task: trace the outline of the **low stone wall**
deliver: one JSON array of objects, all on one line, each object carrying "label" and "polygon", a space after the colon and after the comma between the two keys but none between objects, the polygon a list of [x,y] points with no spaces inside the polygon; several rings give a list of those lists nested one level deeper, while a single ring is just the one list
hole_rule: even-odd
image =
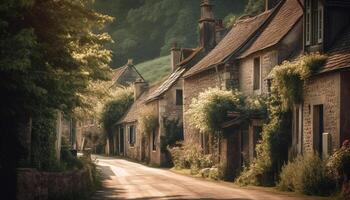
[{"label": "low stone wall", "polygon": [[90,172],[87,168],[79,170],[75,170],[67,172],[40,172],[35,169],[27,168],[18,169],[17,182],[17,200],[31,200],[62,199],[69,196],[70,197],[78,196],[78,195],[87,190],[92,186],[92,180]]}]

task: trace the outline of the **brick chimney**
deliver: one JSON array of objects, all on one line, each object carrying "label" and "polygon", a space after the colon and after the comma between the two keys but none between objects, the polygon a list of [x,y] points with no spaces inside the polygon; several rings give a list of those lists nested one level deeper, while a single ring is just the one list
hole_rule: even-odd
[{"label": "brick chimney", "polygon": [[279,2],[283,0],[265,0],[265,10],[269,10],[273,8],[278,5]]},{"label": "brick chimney", "polygon": [[146,90],[148,85],[147,84],[143,79],[140,78],[138,79],[134,82],[134,101],[139,98],[142,93]]},{"label": "brick chimney", "polygon": [[205,51],[208,52],[215,47],[216,44],[215,39],[215,27],[216,25],[214,17],[213,10],[212,12],[213,5],[210,4],[209,0],[203,0],[200,6],[201,8],[201,14],[199,22],[199,46],[204,48]]},{"label": "brick chimney", "polygon": [[172,72],[174,72],[177,68],[177,64],[181,62],[181,49],[177,47],[177,43],[175,42],[174,41],[173,46],[171,49],[171,62]]}]

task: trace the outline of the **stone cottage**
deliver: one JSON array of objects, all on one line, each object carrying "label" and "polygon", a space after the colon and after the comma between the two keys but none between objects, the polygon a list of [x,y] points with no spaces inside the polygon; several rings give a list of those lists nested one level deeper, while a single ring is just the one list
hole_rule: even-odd
[{"label": "stone cottage", "polygon": [[[158,165],[166,165],[169,159],[166,153],[161,149],[162,139],[167,133],[165,126],[166,121],[178,121],[178,126],[182,127],[183,118],[183,80],[182,76],[186,72],[208,53],[226,34],[226,30],[223,26],[221,20],[215,20],[212,9],[213,5],[210,4],[208,0],[201,2],[201,14],[199,22],[199,46],[196,48],[179,48],[175,43],[171,51],[171,64],[172,72],[168,78],[157,86],[153,86],[148,89],[145,82],[145,88],[141,95],[137,99],[134,104],[123,119],[121,120],[117,135],[119,135],[119,154],[127,156],[139,160],[145,160]],[[142,133],[140,129],[140,119],[144,110],[152,110],[158,121],[158,127],[149,134]],[[133,136],[129,134],[137,136],[138,140],[134,141],[137,147],[130,146],[130,140]],[[142,83],[135,83],[135,92],[137,89],[137,85]],[[136,135],[132,132],[136,129]],[[126,141],[125,137],[131,138]]]},{"label": "stone cottage", "polygon": [[[121,67],[112,70],[111,87],[127,87],[133,84],[137,80],[144,80],[140,73],[136,69],[131,59],[129,59],[127,64]],[[76,124],[76,135],[70,133],[70,138],[76,141],[71,143],[76,143],[76,150],[83,150],[85,143],[91,146],[87,140],[89,140],[85,136],[89,134],[102,134],[102,132],[99,121],[96,119],[86,119],[75,122]],[[106,147],[102,151],[108,154],[114,150],[110,149],[114,147],[110,144],[109,140],[107,138],[107,143]],[[70,120],[70,126],[75,121]],[[73,130],[70,128],[71,132]]]},{"label": "stone cottage", "polygon": [[324,0],[303,0],[302,2],[305,8],[304,19],[303,43],[305,53],[320,52],[328,56],[328,60],[319,72],[306,81],[304,88],[304,94],[303,103],[299,105],[295,105],[294,111],[293,136],[294,151],[298,153],[312,152],[316,152],[324,158],[328,156],[335,149],[340,147],[343,141],[350,138],[350,117],[349,113],[350,107],[350,15],[350,1]]},{"label": "stone cottage", "polygon": [[[188,109],[193,97],[197,97],[199,93],[211,87],[219,87],[225,89],[237,89],[247,96],[260,95],[268,94],[268,83],[266,79],[272,68],[284,60],[292,58],[301,53],[302,45],[302,21],[303,9],[298,0],[266,0],[266,11],[254,17],[244,17],[240,19],[235,23],[230,31],[214,49],[184,75],[184,110]],[[232,120],[222,125],[224,137],[220,142],[219,148],[220,152],[220,161],[224,167],[225,175],[227,179],[233,179],[243,165],[249,163],[255,155],[255,146],[260,137],[262,122],[261,117],[257,116],[251,119],[248,126],[241,125],[239,114],[232,114]],[[189,117],[185,112],[184,117],[184,136],[186,142],[200,144],[206,152],[210,152],[209,146],[211,142],[211,138],[207,134],[202,134],[197,130],[188,124]]]}]

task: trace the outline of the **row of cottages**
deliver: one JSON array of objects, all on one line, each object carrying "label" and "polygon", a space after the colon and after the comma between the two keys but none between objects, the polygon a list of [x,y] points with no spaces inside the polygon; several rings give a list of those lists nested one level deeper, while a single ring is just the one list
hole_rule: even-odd
[{"label": "row of cottages", "polygon": [[[85,148],[90,148],[94,147],[96,142],[94,138],[99,138],[95,136],[99,136],[102,137],[103,133],[100,123],[96,118],[91,118],[77,121],[75,127],[75,131],[71,130],[67,137],[70,138],[69,140],[75,148],[77,150],[82,150]],[[112,70],[111,87],[119,88],[128,87],[133,84],[136,80],[143,80],[143,78],[132,63],[132,60],[129,60],[128,63],[121,67]],[[104,152],[108,154],[113,151],[113,144],[107,137],[107,146],[101,146],[99,151]],[[72,124],[72,120],[69,122]]]},{"label": "row of cottages", "polygon": [[[317,152],[321,155],[326,156],[330,154],[333,149],[340,147],[342,141],[350,138],[350,117],[346,110],[350,108],[350,74],[348,70],[350,66],[350,23],[349,2],[336,0],[266,0],[266,11],[254,17],[245,17],[240,19],[223,39],[210,53],[184,74],[184,109],[187,110],[193,98],[197,97],[199,93],[211,87],[218,87],[226,89],[237,89],[245,95],[263,95],[269,93],[270,73],[273,67],[281,63],[285,60],[292,60],[305,53],[320,52],[328,55],[327,63],[319,72],[306,81],[304,88],[304,100],[302,105],[294,105],[292,127],[292,140],[290,141],[289,152],[284,152],[287,156],[294,153]],[[261,136],[263,118],[259,116],[252,117],[248,126],[241,125],[239,116],[232,116],[231,120],[222,125],[224,136],[219,145],[220,154],[219,158],[225,170],[225,177],[232,180],[244,166],[253,159],[256,145]],[[202,134],[188,123],[189,117],[185,111],[184,116],[184,139],[186,143],[201,145],[206,152],[210,151],[211,138]]]},{"label": "row of cottages", "polygon": [[[300,33],[302,30],[302,7],[297,0],[287,0],[282,2],[272,1],[267,1],[265,12],[253,17],[245,17],[238,20],[223,40],[205,57],[184,75],[184,104],[185,110],[188,109],[192,99],[197,97],[199,93],[211,87],[219,87],[223,89],[237,89],[245,95],[260,95],[269,93],[268,82],[266,78],[274,66],[280,63],[284,60],[293,58],[300,53],[302,42],[302,37]],[[249,125],[241,125],[238,116],[233,116],[231,120],[222,125],[224,138],[219,143],[220,154],[219,158],[225,170],[225,177],[232,180],[242,166],[248,163],[253,159],[255,151],[255,146],[260,137],[263,119],[259,115],[251,119]],[[192,126],[187,123],[190,116],[185,113],[184,118],[185,142],[192,143],[196,143],[202,146],[207,152],[211,150],[210,146],[211,140],[208,135],[202,134]]]},{"label": "row of cottages", "polygon": [[[166,80],[156,85],[150,86],[143,80],[134,82],[134,96],[135,101],[124,117],[118,123],[114,141],[118,141],[114,147],[118,150],[114,153],[141,161],[145,161],[154,164],[163,166],[168,164],[169,158],[166,151],[162,151],[161,147],[162,139],[167,133],[165,126],[167,120],[178,121],[178,126],[182,127],[183,121],[183,75],[207,54],[226,34],[226,30],[223,26],[221,20],[215,20],[211,6],[207,0],[200,4],[201,10],[201,14],[199,22],[199,46],[196,48],[178,48],[175,43],[171,51],[171,62],[172,72]],[[152,133],[145,133],[142,129],[141,121],[145,113],[155,115],[158,122]]]}]

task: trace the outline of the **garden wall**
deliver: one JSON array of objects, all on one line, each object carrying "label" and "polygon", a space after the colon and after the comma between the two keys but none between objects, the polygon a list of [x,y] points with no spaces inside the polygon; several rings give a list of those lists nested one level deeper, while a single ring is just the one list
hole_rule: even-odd
[{"label": "garden wall", "polygon": [[17,200],[30,200],[63,199],[67,197],[73,198],[82,194],[86,193],[92,185],[92,180],[91,175],[88,168],[66,172],[40,172],[35,169],[29,168],[18,169],[17,180]]}]

